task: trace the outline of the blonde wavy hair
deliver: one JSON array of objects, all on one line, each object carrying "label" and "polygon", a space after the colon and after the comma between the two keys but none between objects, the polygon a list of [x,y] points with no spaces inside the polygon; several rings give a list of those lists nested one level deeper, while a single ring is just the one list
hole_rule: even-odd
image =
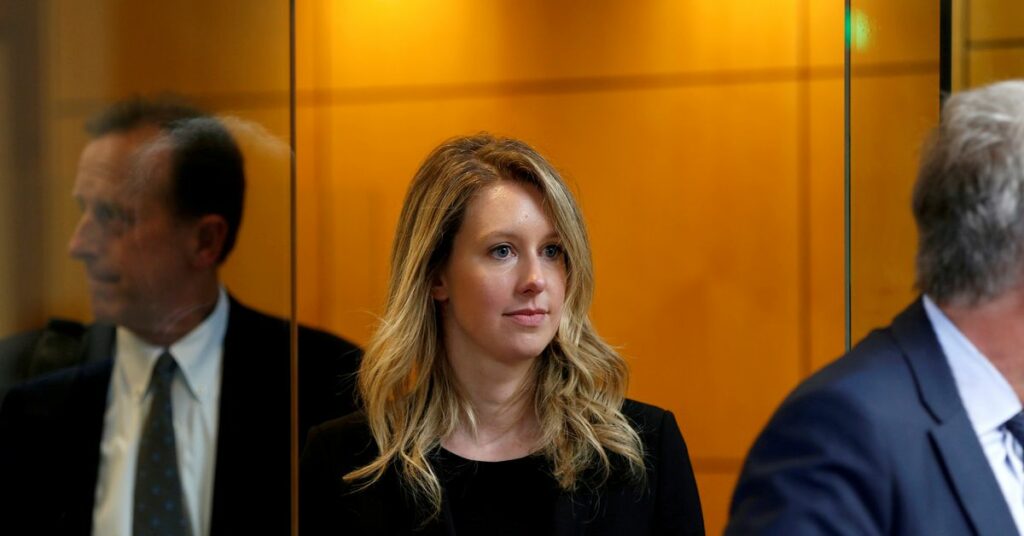
[{"label": "blonde wavy hair", "polygon": [[439,314],[431,294],[432,283],[446,264],[468,203],[482,186],[506,179],[536,186],[564,247],[567,274],[565,302],[557,334],[535,362],[531,402],[540,426],[540,451],[551,464],[553,475],[562,489],[572,491],[585,475],[597,475],[597,486],[612,474],[614,454],[626,463],[614,465],[638,482],[644,478],[643,448],[639,437],[621,411],[629,376],[625,361],[597,335],[588,317],[594,286],[591,252],[582,215],[571,193],[552,166],[532,148],[518,140],[482,134],[448,140],[433,151],[417,171],[408,190],[393,243],[388,297],[383,318],[367,347],[360,369],[358,385],[370,429],[380,452],[372,462],[345,475],[345,481],[371,485],[393,466],[420,505],[426,505],[432,519],[441,511],[442,485],[427,458],[460,424],[475,429],[474,410],[461,394],[446,356]]}]

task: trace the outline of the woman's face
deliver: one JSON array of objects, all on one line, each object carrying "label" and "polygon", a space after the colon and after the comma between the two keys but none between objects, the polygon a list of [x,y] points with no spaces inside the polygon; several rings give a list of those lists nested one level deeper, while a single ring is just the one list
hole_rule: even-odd
[{"label": "woman's face", "polygon": [[552,340],[559,326],[564,298],[566,273],[562,246],[556,231],[542,206],[542,196],[534,186],[503,179],[482,188],[469,202],[460,228],[454,238],[450,257],[432,289],[433,298],[441,304],[446,349],[452,362],[468,360],[477,363],[484,359],[508,365],[520,364],[538,356]]}]

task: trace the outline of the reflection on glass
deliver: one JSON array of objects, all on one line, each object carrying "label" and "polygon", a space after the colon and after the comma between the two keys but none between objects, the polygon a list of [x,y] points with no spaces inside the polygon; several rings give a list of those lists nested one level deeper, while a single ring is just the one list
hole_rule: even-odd
[{"label": "reflection on glass", "polygon": [[1001,80],[1024,77],[1024,3],[1012,0],[952,0],[952,87],[954,91],[984,85]]},{"label": "reflection on glass", "polygon": [[[0,446],[0,533],[130,534],[288,533],[291,525],[291,329],[286,317],[290,308],[290,165],[289,126],[288,2],[211,2],[18,2],[0,12],[0,110],[24,121],[5,121],[0,137],[0,204],[16,221],[0,230],[0,291],[6,298],[0,316]],[[351,344],[327,332],[299,329],[299,436],[313,424],[352,410],[351,377],[359,353]],[[184,103],[194,103],[214,112],[210,115]]]}]

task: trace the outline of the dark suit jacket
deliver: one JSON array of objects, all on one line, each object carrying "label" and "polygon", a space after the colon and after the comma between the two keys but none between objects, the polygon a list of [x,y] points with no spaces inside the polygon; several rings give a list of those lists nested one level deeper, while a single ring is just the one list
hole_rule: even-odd
[{"label": "dark suit jacket", "polygon": [[[92,326],[86,337],[86,364],[40,377],[10,390],[0,411],[0,532],[7,534],[90,534],[100,455],[99,448],[113,363],[112,356],[113,326]],[[251,310],[231,299],[224,349],[211,524],[211,534],[288,534],[290,527],[290,344],[288,322]],[[353,382],[360,353],[353,345],[325,332],[302,328],[299,335],[300,369],[300,436],[313,425],[354,409]]]},{"label": "dark suit jacket", "polygon": [[846,355],[808,379],[784,401],[750,451],[732,501],[730,522],[725,534],[801,535],[806,534],[859,535],[1016,535],[1014,522],[960,399],[953,376],[919,299],[895,318],[890,327],[873,332]]},{"label": "dark suit jacket", "polygon": [[[685,443],[671,413],[649,405],[627,400],[622,410],[641,436],[648,465],[646,486],[642,489],[621,478],[614,478],[595,493],[583,486],[577,494],[563,493],[559,496],[550,534],[567,535],[704,535],[700,502]],[[344,534],[349,535],[454,534],[445,503],[440,518],[417,531],[422,520],[395,471],[391,470],[369,488],[358,491],[341,480],[342,475],[372,460],[377,450],[362,412],[323,424],[313,429],[302,459],[300,489],[301,532],[303,536]]]},{"label": "dark suit jacket", "polygon": [[70,320],[51,318],[44,329],[22,332],[0,339],[0,403],[11,387],[32,378],[57,370],[77,365],[96,352],[85,349],[96,344],[99,351],[104,351],[110,342],[94,341],[97,330],[88,330],[83,324]]}]

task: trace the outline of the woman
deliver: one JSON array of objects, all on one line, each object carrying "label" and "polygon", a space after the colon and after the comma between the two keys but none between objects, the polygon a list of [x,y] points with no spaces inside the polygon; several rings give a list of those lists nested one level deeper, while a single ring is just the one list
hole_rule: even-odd
[{"label": "woman", "polygon": [[480,135],[451,140],[437,148],[420,167],[406,196],[393,247],[389,293],[384,316],[365,353],[359,373],[359,390],[366,410],[315,428],[302,457],[302,534],[545,534],[704,534],[700,506],[686,448],[671,412],[625,399],[628,372],[624,360],[599,338],[587,317],[594,287],[590,250],[582,217],[573,197],[552,166],[524,142]]}]

